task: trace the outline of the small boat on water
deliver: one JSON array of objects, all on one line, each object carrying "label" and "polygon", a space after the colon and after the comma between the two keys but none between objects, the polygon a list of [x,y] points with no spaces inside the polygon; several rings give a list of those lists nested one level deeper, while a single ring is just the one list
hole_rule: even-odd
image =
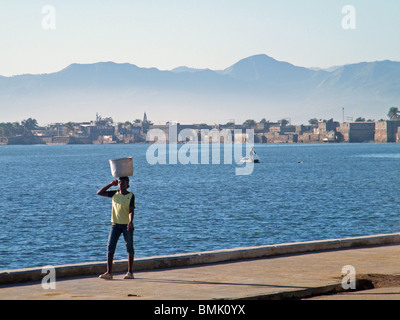
[{"label": "small boat on water", "polygon": [[243,163],[259,163],[260,161],[259,157],[258,156],[253,147],[250,152],[250,157],[245,157],[240,159],[240,162]]}]

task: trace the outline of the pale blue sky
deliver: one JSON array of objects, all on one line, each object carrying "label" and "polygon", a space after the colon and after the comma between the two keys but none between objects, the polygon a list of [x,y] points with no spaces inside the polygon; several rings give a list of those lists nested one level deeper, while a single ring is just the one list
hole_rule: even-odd
[{"label": "pale blue sky", "polygon": [[[278,1],[256,0],[102,0],[0,0],[0,74],[5,76],[27,73],[46,73],[58,71],[73,63],[92,63],[102,61],[127,62],[142,67],[155,67],[166,71],[182,65],[197,68],[224,69],[241,59],[256,54],[264,53],[276,59],[307,67],[325,67],[350,63],[390,59],[400,61],[400,0],[378,0],[282,0]],[[356,30],[343,30],[342,25],[342,8],[347,4],[356,8]],[[41,8],[46,5],[52,5],[56,10],[56,29],[45,31],[42,27],[43,14]]]}]

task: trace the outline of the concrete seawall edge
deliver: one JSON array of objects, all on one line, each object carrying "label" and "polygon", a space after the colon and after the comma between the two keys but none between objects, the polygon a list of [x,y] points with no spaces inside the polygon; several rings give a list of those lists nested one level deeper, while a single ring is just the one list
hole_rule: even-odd
[{"label": "concrete seawall edge", "polygon": [[[191,253],[141,258],[135,260],[134,270],[139,271],[181,267],[249,259],[255,259],[294,254],[298,254],[332,250],[336,250],[376,246],[391,245],[400,243],[400,233],[395,233],[391,234],[385,234],[346,238],[280,244],[252,247],[248,247]],[[55,269],[57,279],[82,276],[96,275],[104,272],[106,268],[106,261],[101,262],[91,262],[85,263],[53,266]],[[36,281],[41,281],[48,271],[45,267],[30,268],[0,271],[0,284],[12,284]],[[113,269],[115,273],[125,272],[127,268],[127,260],[116,260]]]}]

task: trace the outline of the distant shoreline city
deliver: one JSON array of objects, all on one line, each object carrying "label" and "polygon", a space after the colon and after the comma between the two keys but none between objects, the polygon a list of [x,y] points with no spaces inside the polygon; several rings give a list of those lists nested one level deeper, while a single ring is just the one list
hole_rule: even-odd
[{"label": "distant shoreline city", "polygon": [[0,145],[57,144],[125,144],[148,143],[147,134],[151,129],[157,129],[164,132],[168,143],[168,134],[171,123],[176,125],[178,132],[185,129],[191,129],[200,137],[202,130],[220,130],[243,131],[243,142],[245,142],[246,129],[254,129],[254,143],[361,143],[365,142],[386,143],[400,143],[400,111],[394,107],[389,110],[388,116],[391,120],[367,121],[361,117],[352,122],[339,122],[332,119],[326,120],[310,119],[308,125],[292,125],[285,118],[276,122],[271,122],[264,119],[258,122],[250,119],[241,124],[229,123],[212,125],[204,124],[192,124],[184,125],[177,122],[168,122],[164,125],[154,125],[147,117],[145,112],[142,120],[137,119],[132,122],[116,123],[109,117],[104,118],[96,114],[96,121],[76,123],[72,122],[62,123],[53,123],[43,127],[38,126],[37,121],[31,118],[19,122],[9,123],[0,123]]}]

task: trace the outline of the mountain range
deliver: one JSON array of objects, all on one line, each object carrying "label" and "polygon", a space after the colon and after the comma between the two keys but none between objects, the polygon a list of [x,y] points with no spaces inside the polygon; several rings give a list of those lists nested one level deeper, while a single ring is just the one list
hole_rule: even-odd
[{"label": "mountain range", "polygon": [[0,122],[19,121],[31,117],[37,119],[40,124],[55,122],[82,121],[89,121],[95,118],[96,113],[112,118],[116,121],[132,121],[143,116],[145,111],[149,119],[158,124],[173,120],[183,123],[224,123],[234,120],[239,124],[247,119],[276,121],[288,117],[293,124],[306,124],[310,118],[342,120],[343,107],[346,117],[376,119],[385,118],[390,107],[399,105],[400,97],[400,62],[390,61],[363,62],[325,69],[299,67],[289,63],[276,60],[264,54],[260,54],[245,58],[223,70],[195,69],[183,66],[170,70],[160,70],[156,68],[143,68],[127,63],[101,62],[90,64],[72,64],[60,71],[47,74],[28,74],[9,77],[0,77]]}]

